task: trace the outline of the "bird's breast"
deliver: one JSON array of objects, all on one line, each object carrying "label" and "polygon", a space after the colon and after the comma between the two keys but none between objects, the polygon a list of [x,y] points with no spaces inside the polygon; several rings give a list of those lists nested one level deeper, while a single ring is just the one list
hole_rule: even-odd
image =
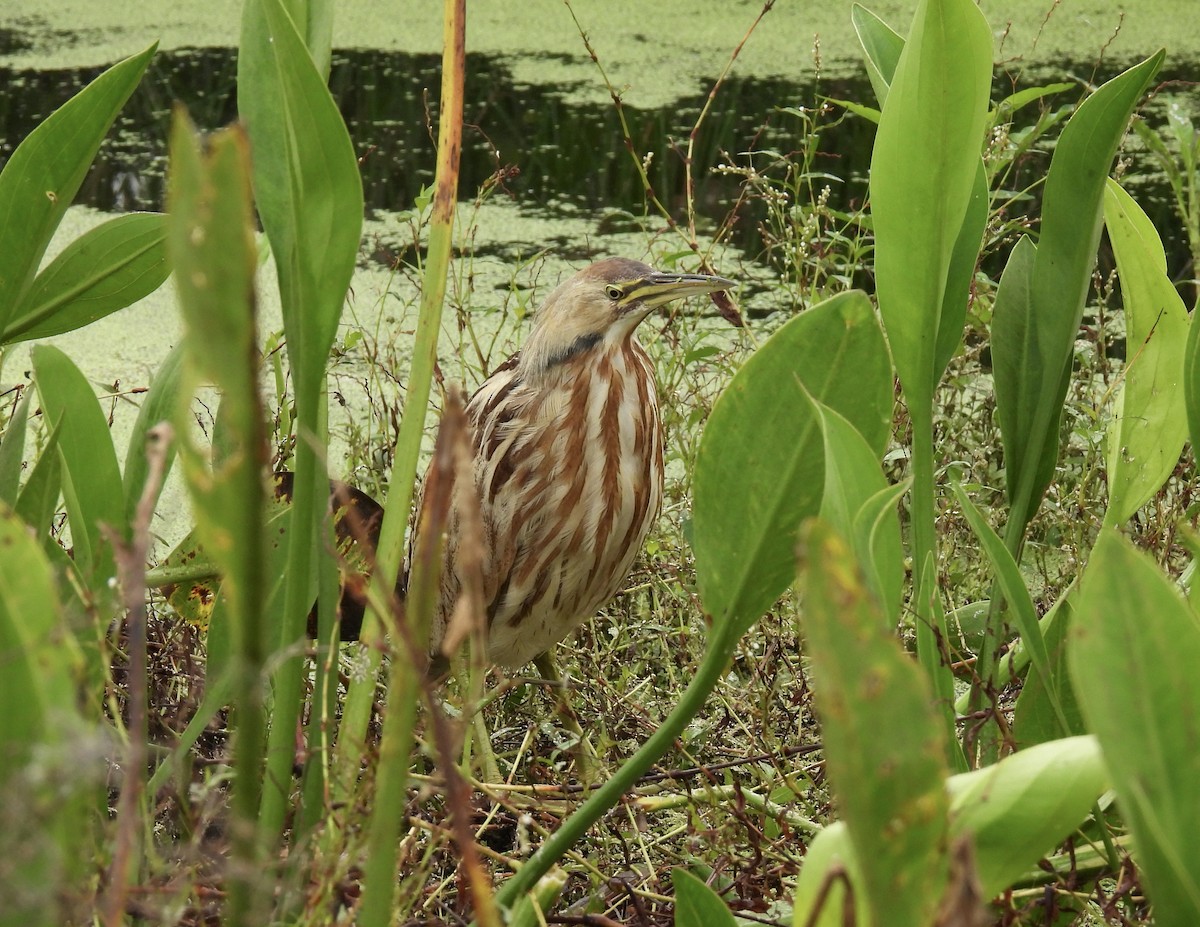
[{"label": "bird's breast", "polygon": [[482,458],[477,475],[484,520],[498,572],[491,584],[496,591],[491,607],[490,658],[507,666],[518,666],[555,644],[619,590],[657,514],[662,499],[662,441],[652,363],[638,344],[630,342],[562,366],[554,380],[539,388],[526,383],[510,398],[521,409],[502,426],[479,423],[476,439]]}]

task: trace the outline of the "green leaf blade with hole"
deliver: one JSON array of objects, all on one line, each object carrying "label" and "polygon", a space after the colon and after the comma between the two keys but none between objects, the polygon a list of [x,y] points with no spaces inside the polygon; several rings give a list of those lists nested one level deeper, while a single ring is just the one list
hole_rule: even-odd
[{"label": "green leaf blade with hole", "polygon": [[948,773],[942,723],[921,670],[902,649],[860,581],[856,561],[847,544],[824,522],[815,520],[802,543],[801,574],[805,597],[804,626],[807,651],[813,664],[814,694],[820,719],[828,774],[857,859],[873,923],[899,927],[925,927],[932,922],[947,881],[948,818],[949,802],[943,783]]}]

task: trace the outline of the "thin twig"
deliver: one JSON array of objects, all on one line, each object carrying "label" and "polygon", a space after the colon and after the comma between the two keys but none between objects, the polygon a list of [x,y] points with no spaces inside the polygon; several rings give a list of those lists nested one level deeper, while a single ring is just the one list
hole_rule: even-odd
[{"label": "thin twig", "polygon": [[105,895],[101,907],[105,927],[120,927],[123,923],[134,861],[141,855],[137,852],[141,825],[138,815],[147,763],[147,703],[146,562],[150,540],[150,525],[165,473],[168,447],[172,436],[171,426],[163,422],[147,432],[146,453],[149,466],[144,487],[135,513],[130,540],[126,543],[110,525],[103,527],[112,542],[127,616],[128,660],[127,667],[129,719],[123,782],[118,802],[115,846]]}]

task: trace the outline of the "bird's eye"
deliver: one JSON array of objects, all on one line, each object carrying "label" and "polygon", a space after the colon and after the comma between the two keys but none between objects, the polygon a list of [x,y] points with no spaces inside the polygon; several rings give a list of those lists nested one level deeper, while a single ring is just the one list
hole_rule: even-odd
[{"label": "bird's eye", "polygon": [[605,293],[610,300],[617,301],[624,295],[622,288],[613,284],[605,286]]}]

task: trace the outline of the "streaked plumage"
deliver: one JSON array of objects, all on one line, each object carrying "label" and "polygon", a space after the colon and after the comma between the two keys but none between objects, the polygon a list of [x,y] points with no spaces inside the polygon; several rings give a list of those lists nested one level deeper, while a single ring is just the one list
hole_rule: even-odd
[{"label": "streaked plumage", "polygon": [[440,599],[431,631],[433,652],[439,651],[463,584],[457,540],[464,506],[478,504],[482,527],[483,600],[488,623],[488,660],[515,669],[556,644],[619,591],[659,509],[663,490],[663,449],[653,365],[635,336],[636,327],[655,307],[678,297],[730,288],[731,281],[700,275],[662,274],[637,261],[613,258],[585,268],[555,289],[538,310],[533,329],[519,352],[497,369],[468,402],[467,414],[471,429],[473,483],[460,479],[453,488]]}]

